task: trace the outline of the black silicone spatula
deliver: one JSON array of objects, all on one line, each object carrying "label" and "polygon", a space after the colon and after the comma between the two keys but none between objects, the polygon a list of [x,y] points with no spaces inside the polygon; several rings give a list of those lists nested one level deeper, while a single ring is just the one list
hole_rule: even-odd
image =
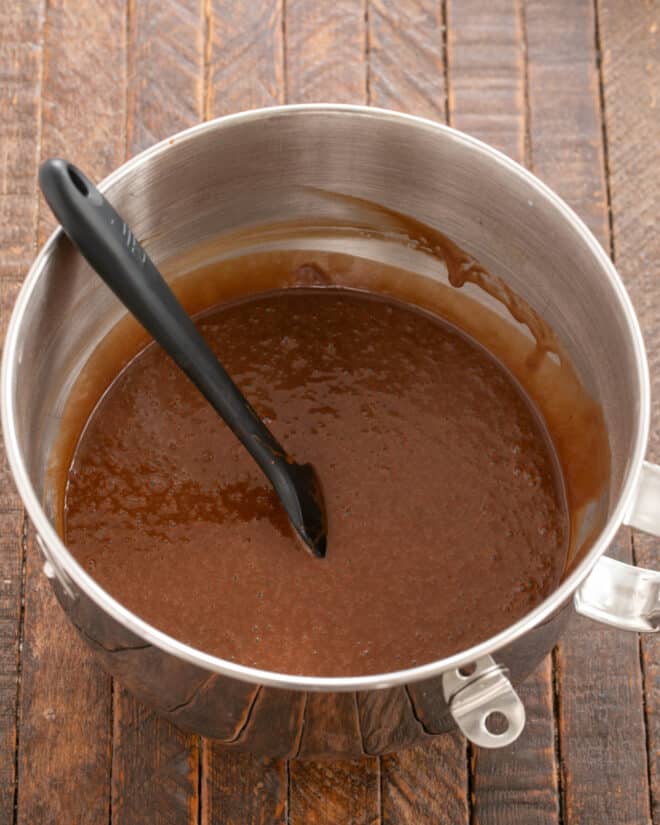
[{"label": "black silicone spatula", "polygon": [[324,558],[326,551],[326,526],[324,504],[316,473],[311,465],[295,463],[258,416],[213,353],[131,230],[104,197],[79,169],[64,160],[52,159],[44,162],[39,171],[40,187],[51,209],[73,243],[119,299],[188,376],[244,445],[269,480],[283,505],[294,528],[314,555]]}]

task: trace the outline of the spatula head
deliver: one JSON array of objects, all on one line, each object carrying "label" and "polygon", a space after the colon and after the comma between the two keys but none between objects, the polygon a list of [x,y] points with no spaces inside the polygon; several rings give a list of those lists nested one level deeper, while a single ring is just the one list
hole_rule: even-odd
[{"label": "spatula head", "polygon": [[293,526],[306,545],[317,558],[324,558],[326,554],[327,542],[327,523],[323,497],[320,482],[317,474],[311,464],[303,464],[291,463],[289,467],[289,477],[293,484],[294,489],[290,489],[287,494],[280,496]]}]

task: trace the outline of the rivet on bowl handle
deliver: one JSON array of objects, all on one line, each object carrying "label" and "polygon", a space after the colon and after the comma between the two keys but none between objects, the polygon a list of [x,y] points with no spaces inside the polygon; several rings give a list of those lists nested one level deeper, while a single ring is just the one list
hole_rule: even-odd
[{"label": "rivet on bowl handle", "polygon": [[[601,557],[587,578],[575,594],[575,607],[578,613],[603,623],[625,630],[644,632],[658,632],[660,628],[660,572],[635,567],[607,557]],[[624,520],[625,524],[656,536],[660,536],[660,467],[644,461],[632,507]]]},{"label": "rivet on bowl handle", "polygon": [[443,676],[443,692],[454,720],[463,734],[474,744],[486,748],[499,748],[511,744],[520,736],[525,724],[525,708],[506,675],[505,669],[496,663],[491,656],[483,656],[474,662],[472,668],[448,671]]}]

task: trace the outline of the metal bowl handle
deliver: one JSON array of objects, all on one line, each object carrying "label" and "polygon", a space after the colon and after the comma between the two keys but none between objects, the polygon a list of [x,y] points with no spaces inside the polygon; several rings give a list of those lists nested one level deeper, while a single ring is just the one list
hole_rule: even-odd
[{"label": "metal bowl handle", "polygon": [[[587,578],[575,594],[575,607],[578,613],[598,621],[621,629],[642,632],[658,632],[660,628],[660,572],[635,567],[607,557],[601,557]],[[625,524],[656,536],[660,536],[660,466],[644,462],[631,508],[624,520]]]}]

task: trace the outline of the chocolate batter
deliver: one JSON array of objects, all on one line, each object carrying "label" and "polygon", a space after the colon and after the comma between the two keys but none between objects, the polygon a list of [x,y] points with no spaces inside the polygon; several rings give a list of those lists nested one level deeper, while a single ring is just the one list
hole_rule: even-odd
[{"label": "chocolate batter", "polygon": [[439,318],[393,300],[337,287],[282,289],[218,307],[198,320],[201,331],[250,401],[296,459],[312,462],[322,479],[328,516],[328,553],[325,561],[314,558],[298,543],[269,485],[227,427],[159,348],[150,345],[123,370],[97,405],[76,447],[66,489],[64,527],[67,545],[99,583],[139,616],[184,642],[232,661],[281,672],[329,676],[381,673],[435,660],[480,642],[523,616],[558,584],[566,559],[568,516],[556,458],[542,423],[515,379],[481,347]]}]

